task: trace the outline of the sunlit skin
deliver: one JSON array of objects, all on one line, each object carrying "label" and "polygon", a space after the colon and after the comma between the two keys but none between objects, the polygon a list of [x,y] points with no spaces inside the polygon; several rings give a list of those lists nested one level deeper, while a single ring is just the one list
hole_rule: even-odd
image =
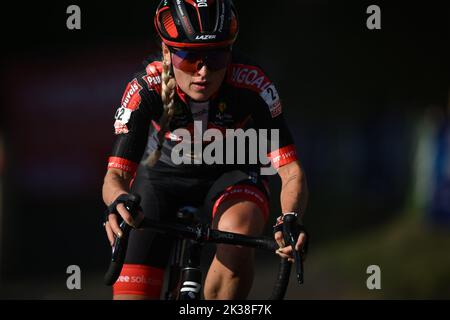
[{"label": "sunlit skin", "polygon": [[[201,69],[194,73],[189,73],[176,68],[176,67],[173,68],[176,81],[181,90],[185,93],[192,99],[200,102],[209,100],[214,93],[220,88],[225,76],[227,68],[225,68],[215,71],[211,71],[205,64]],[[163,49],[164,59],[167,61],[171,61],[171,54],[167,46],[163,44]]]}]

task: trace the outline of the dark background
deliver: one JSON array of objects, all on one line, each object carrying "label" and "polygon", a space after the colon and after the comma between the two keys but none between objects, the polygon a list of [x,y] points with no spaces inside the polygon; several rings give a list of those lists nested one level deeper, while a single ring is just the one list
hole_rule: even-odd
[{"label": "dark background", "polygon": [[[235,0],[240,19],[240,33],[235,48],[258,61],[276,84],[305,169],[311,194],[306,221],[314,238],[309,283],[305,290],[291,289],[289,298],[310,297],[368,297],[360,287],[365,287],[365,267],[383,260],[400,273],[410,265],[403,265],[394,252],[368,263],[342,252],[368,252],[363,248],[353,248],[366,234],[378,233],[366,243],[377,243],[385,232],[393,237],[383,250],[403,242],[407,248],[414,242],[401,237],[403,230],[417,230],[408,223],[415,217],[419,235],[427,218],[426,206],[416,203],[415,162],[419,129],[430,112],[443,120],[448,109],[449,79],[449,9],[444,1],[411,2],[317,1],[251,1]],[[0,133],[4,145],[1,155],[0,298],[109,298],[108,289],[103,287],[101,274],[107,265],[109,249],[101,224],[102,211],[101,188],[107,160],[114,138],[113,117],[126,85],[147,55],[158,50],[152,18],[158,1],[115,3],[105,1],[72,3],[60,1],[56,3],[14,4],[2,11],[2,83]],[[443,276],[411,291],[409,285],[385,286],[385,297],[450,297],[450,273],[444,271]],[[66,267],[73,264],[80,265],[84,276],[82,293],[65,289]],[[381,30],[368,30],[366,9],[371,3],[381,6]],[[66,9],[71,3],[81,7],[81,30],[68,30]],[[440,232],[436,257],[428,257],[430,265],[435,265],[449,243],[446,231]],[[272,203],[272,220],[279,213],[278,197],[274,195]],[[277,195],[278,177],[272,177],[273,194]],[[357,270],[360,274],[346,278],[346,270]],[[415,275],[420,278],[426,271],[421,266]],[[327,267],[336,262],[343,271]],[[430,234],[436,235],[436,222]],[[326,272],[327,283],[320,281]]]}]

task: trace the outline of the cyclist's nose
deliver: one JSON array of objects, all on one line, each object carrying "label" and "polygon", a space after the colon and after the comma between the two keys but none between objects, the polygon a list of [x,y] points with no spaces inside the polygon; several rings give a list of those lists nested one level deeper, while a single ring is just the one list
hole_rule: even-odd
[{"label": "cyclist's nose", "polygon": [[209,69],[208,69],[206,65],[203,61],[199,61],[197,65],[197,74],[202,76],[206,76],[206,73],[207,75]]}]

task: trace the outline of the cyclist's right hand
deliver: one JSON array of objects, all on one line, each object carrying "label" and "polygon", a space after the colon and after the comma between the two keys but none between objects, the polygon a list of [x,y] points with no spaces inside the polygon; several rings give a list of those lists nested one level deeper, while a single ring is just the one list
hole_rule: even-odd
[{"label": "cyclist's right hand", "polygon": [[116,214],[111,212],[108,216],[108,219],[105,223],[105,228],[109,242],[113,246],[115,241],[115,237],[122,237],[122,232],[120,226],[120,219],[122,219],[129,225],[134,228],[140,224],[144,218],[143,212],[139,210],[137,217],[133,219],[132,215],[128,211],[123,203],[119,203],[116,207],[118,213],[119,213],[120,217]]}]

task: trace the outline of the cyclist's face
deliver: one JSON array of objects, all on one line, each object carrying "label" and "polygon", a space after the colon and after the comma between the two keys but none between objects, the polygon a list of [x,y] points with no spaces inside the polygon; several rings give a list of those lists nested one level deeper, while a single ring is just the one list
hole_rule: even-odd
[{"label": "cyclist's face", "polygon": [[[201,62],[182,60],[179,55],[169,51],[167,47],[163,45],[163,51],[166,61],[172,61],[175,78],[179,87],[192,99],[198,101],[207,101],[218,90],[224,80],[230,55],[226,55],[223,57],[224,61],[212,61],[211,66],[208,66],[208,63],[204,64]],[[219,53],[217,58],[221,58]]]}]

